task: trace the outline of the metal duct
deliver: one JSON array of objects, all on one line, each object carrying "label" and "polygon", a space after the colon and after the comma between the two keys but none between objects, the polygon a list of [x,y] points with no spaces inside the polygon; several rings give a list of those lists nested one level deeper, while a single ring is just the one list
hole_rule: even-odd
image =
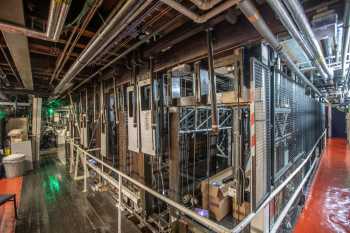
[{"label": "metal duct", "polygon": [[342,58],[342,76],[344,80],[345,78],[345,65],[347,60],[347,56],[349,48],[350,33],[349,29],[350,25],[350,0],[345,0],[345,7],[343,21],[343,29],[342,46],[341,50]]},{"label": "metal duct", "polygon": [[21,34],[25,36],[39,39],[44,40],[50,40],[57,41],[62,31],[66,17],[68,13],[71,1],[72,0],[63,1],[51,0],[49,15],[46,32],[41,32],[34,30],[26,28],[22,25],[11,23],[3,21],[0,21],[0,30],[4,32],[14,33]]},{"label": "metal duct", "polygon": [[[2,32],[5,41],[12,58],[12,60],[17,70],[24,87],[31,90],[33,89],[33,82],[29,50],[27,37],[6,32]],[[25,23],[24,11],[23,4],[22,0],[14,0],[8,1],[1,2],[0,7],[0,18],[7,19],[12,22],[16,23],[20,25],[24,25]]]},{"label": "metal duct", "polygon": [[317,56],[310,49],[308,43],[304,39],[297,28],[289,14],[283,5],[280,1],[271,0],[267,0],[268,3],[274,11],[278,16],[283,25],[288,31],[289,33],[296,41],[301,47],[304,51],[307,56],[310,60],[318,69],[321,75],[324,79],[328,79],[328,77],[325,73],[322,66],[320,64],[316,58]]},{"label": "metal duct", "polygon": [[[69,9],[71,1],[64,1],[64,2],[61,7],[59,14],[58,20],[56,22],[54,33],[53,32],[52,39],[55,41],[57,41],[59,38],[62,32],[63,27],[67,16],[68,14]],[[55,2],[57,2],[56,0]]]},{"label": "metal duct", "polygon": [[69,69],[56,87],[54,91],[55,94],[61,94],[64,90],[64,83],[69,82],[88,64],[114,39],[126,28],[128,24],[136,18],[136,16],[152,3],[152,0],[148,0],[143,3],[137,0],[127,0],[121,9],[111,20],[103,29],[103,30],[94,37],[92,42],[84,49],[77,60],[73,64]]},{"label": "metal duct", "polygon": [[208,10],[212,8],[216,5],[220,3],[223,0],[190,0],[192,3],[196,5],[199,9],[204,10]]},{"label": "metal duct", "polygon": [[62,3],[61,1],[51,1],[50,6],[49,12],[48,23],[46,31],[46,35],[48,38],[52,38],[55,31],[55,27],[58,20],[60,11],[61,11]]},{"label": "metal duct", "polygon": [[199,15],[193,12],[181,4],[174,0],[159,0],[161,1],[165,4],[176,10],[186,16],[192,20],[197,23],[204,23],[208,21],[210,19],[218,15],[233,6],[237,4],[238,4],[239,0],[228,0],[225,2],[214,8],[203,15]]},{"label": "metal duct", "polygon": [[321,39],[320,41],[323,52],[324,53],[326,58],[332,56],[332,51],[330,38],[326,37],[328,38]]},{"label": "metal duct", "polygon": [[322,96],[321,92],[310,82],[298,68],[292,60],[287,54],[284,50],[282,46],[272,32],[265,22],[256,8],[250,0],[242,0],[238,5],[240,9],[246,17],[251,23],[255,28],[265,39],[276,52],[278,52],[282,59],[286,61],[291,70],[309,86],[318,94]]},{"label": "metal duct", "polygon": [[321,66],[330,79],[333,79],[333,75],[330,71],[328,67],[324,57],[320,46],[313,32],[308,20],[302,7],[298,1],[299,0],[286,0],[287,5],[294,17],[294,18],[306,37],[314,54],[315,54],[315,58]]}]

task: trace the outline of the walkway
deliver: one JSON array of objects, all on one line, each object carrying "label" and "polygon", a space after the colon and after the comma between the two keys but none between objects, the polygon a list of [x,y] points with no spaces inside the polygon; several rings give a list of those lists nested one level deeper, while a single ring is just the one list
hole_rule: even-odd
[{"label": "walkway", "polygon": [[[61,164],[55,155],[42,160],[40,168],[30,173],[22,178],[8,179],[0,180],[0,193],[17,193],[19,198],[19,220],[15,221],[14,216],[12,203],[0,208],[0,233],[35,233],[39,232],[56,233],[108,233],[117,232],[117,215],[118,211],[110,194],[106,193],[93,193],[95,192],[82,193],[80,188],[68,175],[64,165]],[[133,232],[138,233],[140,232],[135,225],[122,215],[122,232],[129,233]]]},{"label": "walkway", "polygon": [[294,233],[350,233],[350,147],[346,145],[345,139],[330,139],[328,141],[326,150],[324,154],[312,185],[303,210],[297,222]]},{"label": "walkway", "polygon": [[[16,222],[15,218],[15,214],[13,204],[13,202],[9,202],[0,207],[0,232],[3,233],[13,233]],[[16,194],[17,207],[19,205],[20,201],[21,192],[22,186],[22,177],[16,177],[18,178],[4,179],[0,180],[0,194]]]}]

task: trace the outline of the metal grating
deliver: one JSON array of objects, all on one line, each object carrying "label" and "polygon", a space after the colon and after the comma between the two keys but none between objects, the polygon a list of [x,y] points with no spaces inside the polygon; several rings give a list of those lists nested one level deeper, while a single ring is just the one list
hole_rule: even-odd
[{"label": "metal grating", "polygon": [[270,72],[268,68],[259,61],[253,58],[252,62],[253,80],[254,82],[255,92],[254,109],[256,145],[255,151],[256,171],[256,205],[259,205],[264,199],[267,194],[269,185],[268,182],[268,173],[269,167],[268,163],[271,151],[270,114],[271,93],[270,90]]},{"label": "metal grating", "polygon": [[317,139],[323,132],[325,125],[324,105],[317,100],[308,95],[306,89],[284,74],[278,71],[277,72],[276,79],[274,84],[275,94],[274,108],[275,110],[274,118],[275,122],[274,132],[275,136],[274,142],[275,148],[274,147],[275,155],[274,168],[275,182],[281,182],[284,176],[292,166],[293,164],[297,163],[311,150]]},{"label": "metal grating", "polygon": [[[320,102],[309,94],[309,91],[290,77],[280,71],[276,70],[274,86],[275,96],[274,107],[275,111],[274,118],[275,122],[274,127],[275,127],[274,150],[274,181],[273,185],[277,187],[287,177],[295,170],[311,150],[314,145],[325,129],[325,109],[324,104]],[[305,165],[303,172],[299,172],[283,190],[279,194],[274,200],[274,211],[270,213],[270,222],[271,226],[294,192],[296,187],[299,185],[304,175],[311,166]],[[288,214],[284,221],[284,224],[280,227],[279,232],[290,232],[296,215],[298,210],[297,205],[290,209]]]}]

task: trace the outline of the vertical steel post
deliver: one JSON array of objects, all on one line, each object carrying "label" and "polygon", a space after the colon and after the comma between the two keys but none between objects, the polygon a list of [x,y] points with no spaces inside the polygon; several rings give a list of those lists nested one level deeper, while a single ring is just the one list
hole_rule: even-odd
[{"label": "vertical steel post", "polygon": [[70,173],[73,173],[74,159],[74,149],[72,141],[74,139],[69,139],[69,142],[68,140],[70,147],[70,171],[69,169]]},{"label": "vertical steel post", "polygon": [[118,233],[122,233],[121,220],[121,215],[122,213],[121,214],[122,203],[121,205],[122,201],[122,177],[123,176],[119,175],[119,180],[118,189],[119,197],[118,214]]},{"label": "vertical steel post", "polygon": [[136,66],[133,62],[132,67],[132,77],[134,88],[134,95],[133,102],[134,100],[133,106],[133,110],[132,108],[133,114],[133,119],[134,127],[136,127],[138,123],[137,118],[137,112],[138,94],[137,79],[136,70]]},{"label": "vertical steel post", "polygon": [[33,149],[33,153],[32,160],[36,166],[37,164],[38,166],[40,159],[40,148],[41,128],[41,116],[42,102],[42,98],[39,98],[33,97],[32,116],[32,133]]},{"label": "vertical steel post", "polygon": [[76,151],[75,165],[74,178],[75,179],[77,179],[78,175],[78,166],[80,157],[80,153],[78,149]]},{"label": "vertical steel post", "polygon": [[217,135],[219,131],[218,128],[217,114],[216,91],[216,79],[214,71],[213,54],[213,44],[212,33],[213,29],[209,28],[208,30],[207,28],[207,39],[208,59],[208,71],[210,82],[210,93],[211,107],[212,127],[212,134]]},{"label": "vertical steel post", "polygon": [[201,88],[200,71],[200,62],[196,62],[194,65],[195,77],[194,81],[195,89],[195,94],[196,102],[200,103],[201,101]]},{"label": "vertical steel post", "polygon": [[83,153],[83,157],[84,165],[83,163],[84,169],[84,187],[83,192],[86,192],[87,190],[87,164],[86,164],[87,162],[86,157],[86,153]]}]

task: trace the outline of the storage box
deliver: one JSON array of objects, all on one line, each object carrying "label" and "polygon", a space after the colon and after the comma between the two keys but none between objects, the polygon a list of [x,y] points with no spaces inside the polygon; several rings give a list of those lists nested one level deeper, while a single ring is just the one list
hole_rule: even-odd
[{"label": "storage box", "polygon": [[9,131],[8,136],[10,137],[11,141],[11,143],[16,143],[21,142],[25,140],[25,134],[23,130],[21,129],[11,129],[13,130]]},{"label": "storage box", "polygon": [[248,202],[244,202],[239,206],[236,205],[238,204],[233,203],[233,217],[238,220],[243,220],[250,212],[250,203]]},{"label": "storage box", "polygon": [[218,221],[222,220],[227,214],[229,214],[232,208],[232,198],[228,196],[223,195],[222,185],[222,181],[233,174],[233,172],[231,168],[225,170],[209,178],[209,185],[207,180],[202,181],[201,185],[202,199],[202,209],[208,209],[215,218]]}]

